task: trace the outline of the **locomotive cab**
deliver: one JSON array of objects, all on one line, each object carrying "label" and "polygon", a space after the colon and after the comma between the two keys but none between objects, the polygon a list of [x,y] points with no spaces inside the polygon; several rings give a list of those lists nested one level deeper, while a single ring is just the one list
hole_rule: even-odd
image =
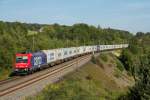
[{"label": "locomotive cab", "polygon": [[14,70],[16,72],[24,72],[29,71],[31,67],[31,62],[30,64],[31,60],[31,56],[33,56],[29,53],[27,54],[23,54],[19,53],[20,54],[16,54],[15,66],[13,67],[15,67]]}]

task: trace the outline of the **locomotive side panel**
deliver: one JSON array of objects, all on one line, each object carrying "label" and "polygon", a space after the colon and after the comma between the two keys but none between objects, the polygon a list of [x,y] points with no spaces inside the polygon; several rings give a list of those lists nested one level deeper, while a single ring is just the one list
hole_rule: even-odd
[{"label": "locomotive side panel", "polygon": [[42,67],[42,66],[47,64],[47,62],[46,55],[42,52],[36,52],[38,53],[33,53],[32,56],[31,61],[32,69],[36,69]]}]

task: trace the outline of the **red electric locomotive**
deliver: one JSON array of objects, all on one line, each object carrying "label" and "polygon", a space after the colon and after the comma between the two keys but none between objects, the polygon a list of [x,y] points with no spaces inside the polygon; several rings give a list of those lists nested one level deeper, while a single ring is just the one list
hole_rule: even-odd
[{"label": "red electric locomotive", "polygon": [[25,74],[32,73],[32,72],[42,68],[44,65],[47,65],[47,60],[46,55],[42,52],[37,52],[33,53],[29,52],[24,52],[26,53],[18,53],[16,54],[16,58],[14,66],[14,74]]}]

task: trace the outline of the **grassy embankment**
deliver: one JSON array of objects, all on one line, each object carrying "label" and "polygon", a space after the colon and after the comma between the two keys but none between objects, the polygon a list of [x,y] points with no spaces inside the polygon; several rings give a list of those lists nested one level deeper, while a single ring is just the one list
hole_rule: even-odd
[{"label": "grassy embankment", "polygon": [[126,93],[128,91],[128,87],[133,85],[134,82],[132,77],[128,76],[123,66],[117,58],[112,54],[101,54],[99,57],[91,59],[93,60],[91,61],[82,67],[82,68],[75,72],[71,74],[64,77],[64,80],[55,84],[52,84],[45,87],[42,92],[38,93],[37,95],[32,97],[28,97],[27,100],[106,100],[114,100],[121,95]]}]

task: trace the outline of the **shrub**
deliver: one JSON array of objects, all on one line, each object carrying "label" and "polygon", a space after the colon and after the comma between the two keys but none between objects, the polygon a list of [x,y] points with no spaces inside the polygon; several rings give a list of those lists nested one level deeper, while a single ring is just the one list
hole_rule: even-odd
[{"label": "shrub", "polygon": [[116,69],[115,70],[114,76],[118,78],[122,77],[121,76],[121,74],[120,70]]},{"label": "shrub", "polygon": [[108,60],[108,58],[106,54],[101,54],[100,57],[103,61],[107,62]]},{"label": "shrub", "polygon": [[123,71],[124,69],[124,67],[122,63],[118,60],[116,61],[117,67],[120,71]]},{"label": "shrub", "polygon": [[96,57],[94,56],[93,55],[91,60],[95,65],[97,61],[96,62]]}]

